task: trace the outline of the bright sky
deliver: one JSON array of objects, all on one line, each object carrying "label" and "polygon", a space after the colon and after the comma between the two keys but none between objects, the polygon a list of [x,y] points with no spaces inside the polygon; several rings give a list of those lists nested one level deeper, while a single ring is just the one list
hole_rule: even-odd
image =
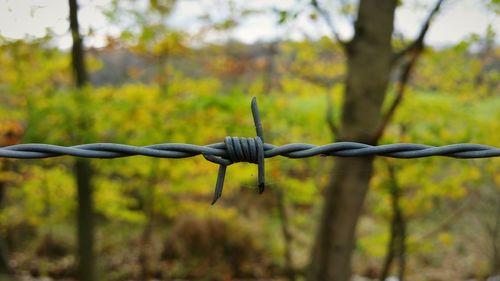
[{"label": "bright sky", "polygon": [[[62,48],[68,48],[71,42],[68,32],[68,7],[67,0],[0,0],[0,35],[11,38],[40,37],[45,35],[47,29],[52,29],[57,36],[57,44]],[[249,1],[235,0],[236,3],[249,7],[269,11],[241,21],[239,27],[231,32],[231,37],[248,43],[263,40],[270,40],[275,38],[290,39],[300,39],[306,36],[313,38],[329,33],[322,21],[310,21],[307,13],[303,13],[293,24],[277,26],[277,15],[271,12],[272,8],[299,10],[308,6],[309,1],[299,0],[255,0]],[[481,0],[447,0],[442,10],[431,27],[426,41],[433,45],[441,45],[452,44],[473,33],[484,34],[488,25],[491,25],[496,32],[500,34],[500,17],[487,9]],[[228,6],[224,0],[178,0],[175,10],[169,20],[169,24],[173,27],[194,33],[203,25],[197,18],[207,11],[215,19],[221,19],[230,14]],[[86,44],[97,47],[102,46],[104,42],[103,38],[107,34],[115,35],[119,33],[118,29],[109,25],[101,10],[109,4],[110,0],[79,0],[80,6],[80,20],[84,33],[91,28],[95,35],[87,38]],[[396,29],[408,37],[413,37],[418,31],[422,22],[435,0],[406,0],[404,6],[398,9],[396,17]],[[341,36],[347,38],[352,35],[352,26],[348,19],[336,15],[334,20]],[[221,35],[216,33],[207,35],[207,40],[221,40]],[[328,0],[319,2],[330,3],[341,2]],[[331,11],[338,7],[332,5],[328,7]]]}]

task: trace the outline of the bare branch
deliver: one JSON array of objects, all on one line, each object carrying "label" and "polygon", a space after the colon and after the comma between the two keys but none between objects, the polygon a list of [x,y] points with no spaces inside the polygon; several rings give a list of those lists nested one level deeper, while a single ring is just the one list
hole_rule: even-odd
[{"label": "bare branch", "polygon": [[326,97],[327,101],[326,102],[327,106],[326,113],[326,121],[330,130],[333,135],[334,139],[335,138],[338,136],[339,132],[339,130],[335,123],[333,115],[333,100],[330,94],[327,93]]},{"label": "bare branch", "polygon": [[341,46],[346,47],[348,43],[340,38],[340,36],[336,29],[331,16],[326,10],[319,6],[319,4],[317,0],[311,0],[311,4],[313,7],[319,14],[323,19],[327,25],[332,35]]},{"label": "bare branch", "polygon": [[339,75],[332,78],[324,76],[316,76],[300,73],[297,71],[292,69],[290,72],[299,78],[310,83],[316,84],[316,85],[327,88],[331,88],[337,84],[343,81],[344,81],[345,77],[344,75]]},{"label": "bare branch", "polygon": [[396,168],[392,165],[390,161],[386,161],[385,160],[390,181],[388,185],[388,193],[390,194],[391,200],[392,216],[390,228],[390,239],[385,259],[379,280],[386,280],[392,263],[397,253],[398,256],[399,264],[398,271],[398,279],[403,281],[403,278],[406,266],[406,252],[407,248],[406,244],[407,238],[407,226],[406,217],[401,207],[402,188],[398,181],[396,173]]},{"label": "bare branch", "polygon": [[402,66],[401,73],[396,84],[395,88],[396,96],[389,108],[382,117],[382,120],[374,136],[374,140],[379,140],[382,136],[386,128],[390,122],[396,111],[396,110],[401,103],[409,80],[413,69],[416,63],[417,59],[420,55],[421,51],[419,51],[407,62]]},{"label": "bare branch", "polygon": [[473,200],[469,198],[468,200],[451,212],[451,214],[449,215],[436,226],[430,230],[415,237],[415,238],[412,244],[414,245],[420,243],[438,233],[444,229],[448,227],[466,211],[471,208],[475,204],[474,200]]},{"label": "bare branch", "polygon": [[403,99],[406,88],[411,76],[411,74],[415,66],[417,61],[424,49],[424,40],[433,18],[439,10],[444,0],[438,0],[424,23],[417,39],[405,49],[395,55],[394,63],[400,62],[404,57],[407,61],[402,62],[401,68],[401,72],[396,83],[395,92],[396,92],[396,96],[389,108],[382,117],[381,122],[374,136],[374,141],[380,140],[385,130]]},{"label": "bare branch", "polygon": [[423,48],[424,43],[424,39],[429,29],[431,23],[436,14],[439,12],[440,8],[445,0],[437,0],[436,4],[429,14],[421,28],[418,37],[410,44],[405,48],[394,55],[393,61],[396,63],[403,57],[410,53],[418,50]]},{"label": "bare branch", "polygon": [[292,245],[293,239],[289,217],[287,208],[286,208],[283,191],[279,186],[275,191],[276,202],[280,220],[281,222],[281,226],[282,234],[285,246],[284,256],[285,260],[285,273],[290,281],[294,281],[297,280],[296,271],[294,265],[292,251]]}]

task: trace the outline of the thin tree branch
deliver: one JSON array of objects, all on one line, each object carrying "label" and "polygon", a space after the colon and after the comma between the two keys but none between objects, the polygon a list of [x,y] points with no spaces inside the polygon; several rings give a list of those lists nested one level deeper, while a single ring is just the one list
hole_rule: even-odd
[{"label": "thin tree branch", "polygon": [[382,136],[386,128],[390,122],[396,111],[396,110],[401,103],[403,99],[405,91],[413,69],[416,63],[417,59],[420,55],[421,51],[416,53],[409,61],[402,66],[402,70],[395,87],[396,96],[389,108],[382,117],[382,120],[374,136],[375,141],[379,140]]},{"label": "thin tree branch", "polygon": [[317,85],[321,87],[330,88],[331,88],[337,84],[345,80],[345,75],[339,75],[332,78],[323,76],[316,76],[300,73],[299,72],[294,70],[290,70],[291,73],[299,78],[303,80]]},{"label": "thin tree branch", "polygon": [[391,197],[392,216],[390,230],[390,239],[381,275],[379,280],[384,281],[387,277],[394,259],[397,254],[399,262],[398,273],[398,280],[403,280],[406,266],[406,243],[407,237],[406,224],[406,218],[403,213],[400,200],[402,195],[402,188],[398,181],[396,173],[396,168],[392,165],[390,161],[386,161],[385,160],[390,181],[388,184],[388,192]]},{"label": "thin tree branch", "polygon": [[283,190],[279,187],[275,191],[276,201],[280,219],[281,221],[281,226],[283,238],[285,246],[285,253],[284,251],[285,259],[285,273],[290,281],[294,281],[297,279],[296,272],[294,268],[293,256],[291,246],[292,248],[292,241],[293,237],[290,228],[290,224],[287,210],[285,205],[284,198]]},{"label": "thin tree branch", "polygon": [[330,32],[335,39],[341,46],[345,48],[346,47],[348,43],[340,38],[340,36],[336,29],[331,16],[326,10],[319,6],[319,4],[317,0],[311,0],[311,4],[313,7],[319,14],[323,19],[327,25],[330,31]]},{"label": "thin tree branch", "polygon": [[435,227],[432,229],[415,237],[413,244],[416,244],[425,240],[440,232],[441,230],[446,228],[450,225],[458,218],[468,209],[474,205],[473,199],[469,198],[468,200],[456,209],[448,216]]},{"label": "thin tree branch", "polygon": [[401,72],[396,83],[396,96],[389,108],[382,117],[381,122],[374,136],[374,141],[378,141],[382,136],[386,128],[390,122],[396,111],[396,110],[401,103],[403,99],[406,88],[411,76],[411,74],[415,66],[417,61],[424,49],[424,40],[432,20],[439,10],[444,0],[438,0],[424,23],[417,39],[405,49],[395,55],[394,62],[400,62],[403,58],[407,58],[407,60],[401,63]]},{"label": "thin tree branch", "polygon": [[338,136],[339,132],[338,126],[335,124],[333,110],[333,100],[330,94],[327,93],[326,98],[327,99],[326,103],[327,105],[326,114],[325,118],[329,128],[335,139]]},{"label": "thin tree branch", "polygon": [[412,52],[417,51],[423,48],[424,43],[424,39],[429,29],[431,23],[436,14],[439,12],[440,8],[445,0],[438,0],[426,19],[420,30],[418,37],[410,44],[405,48],[394,55],[393,61],[395,64],[401,60],[405,56]]}]

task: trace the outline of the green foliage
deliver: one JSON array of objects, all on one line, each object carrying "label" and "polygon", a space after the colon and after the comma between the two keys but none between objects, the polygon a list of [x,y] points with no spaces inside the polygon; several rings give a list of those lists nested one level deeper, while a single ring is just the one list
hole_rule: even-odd
[{"label": "green foliage", "polygon": [[500,14],[500,1],[498,0],[490,0],[488,1],[487,2],[488,6],[497,14]]},{"label": "green foliage", "polygon": [[[116,13],[109,13],[119,23],[125,15],[134,15],[137,26],[125,29],[117,41],[133,55],[152,58],[156,68],[149,83],[137,82],[72,89],[68,54],[52,47],[47,40],[3,42],[0,46],[0,91],[3,102],[0,107],[0,134],[12,126],[25,131],[22,141],[72,145],[83,142],[113,142],[141,145],[168,142],[206,144],[223,141],[224,136],[255,136],[249,104],[251,96],[258,96],[266,141],[278,145],[293,142],[324,144],[332,142],[332,134],[326,122],[327,103],[332,99],[333,120],[338,123],[344,85],[340,81],[346,70],[341,48],[326,37],[316,41],[284,42],[277,45],[273,71],[269,70],[269,61],[261,58],[247,59],[252,54],[244,44],[227,46],[207,45],[192,49],[187,35],[167,28],[162,21],[170,12],[175,1],[148,1],[152,17],[146,17],[127,1],[115,1]],[[282,223],[275,197],[276,190],[282,190],[293,236],[292,249],[298,267],[306,266],[324,187],[328,181],[332,160],[324,157],[297,160],[278,158],[266,159],[266,173],[269,192],[259,196],[256,191],[256,165],[238,163],[229,168],[223,196],[216,206],[209,207],[218,167],[200,157],[184,159],[152,159],[144,156],[94,161],[96,211],[99,218],[99,250],[105,261],[102,265],[104,279],[119,280],[137,276],[138,248],[145,247],[145,229],[154,224],[150,240],[155,256],[165,255],[157,268],[167,267],[171,278],[201,276],[210,271],[213,279],[228,279],[246,276],[261,278],[280,273],[285,263]],[[383,139],[383,143],[410,142],[440,145],[462,142],[471,142],[498,145],[500,141],[500,99],[498,95],[500,73],[491,63],[498,59],[500,49],[491,43],[495,35],[491,27],[487,38],[475,36],[453,47],[427,50],[419,64],[405,97]],[[461,230],[449,227],[438,230],[426,240],[422,238],[470,196],[490,196],[500,184],[500,164],[498,160],[457,160],[437,157],[411,160],[390,160],[397,170],[397,177],[402,188],[401,208],[410,222],[408,237],[409,257],[416,260],[410,267],[414,270],[423,264],[419,257],[436,257],[436,247],[452,251],[457,243],[468,253],[475,253],[464,244]],[[71,169],[73,157],[61,157],[43,160],[1,162],[0,181],[9,187],[0,218],[1,231],[12,236],[32,228],[39,242],[51,233],[70,241],[75,214],[75,185]],[[359,230],[358,256],[381,263],[388,237],[387,224],[392,215],[388,190],[390,179],[383,162],[377,159],[368,205]],[[24,244],[16,246],[15,258],[24,268],[31,254]],[[492,210],[477,210],[489,222],[494,218]],[[231,29],[237,21],[226,21],[219,28]],[[105,66],[105,62],[94,60],[92,69]],[[271,87],[265,86],[269,77],[278,81]],[[164,65],[159,58],[169,58],[173,63]],[[80,120],[87,120],[86,130],[81,130]],[[391,89],[387,104],[395,97]],[[232,264],[236,252],[241,259]],[[2,145],[10,142],[2,135]],[[114,50],[118,46],[108,46],[106,51]],[[280,19],[290,17],[280,12]],[[487,195],[478,194],[489,189]]]}]

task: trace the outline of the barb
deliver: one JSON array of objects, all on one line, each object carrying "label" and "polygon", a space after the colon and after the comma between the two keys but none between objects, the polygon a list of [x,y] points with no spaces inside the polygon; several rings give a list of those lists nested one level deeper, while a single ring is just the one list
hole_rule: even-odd
[{"label": "barb", "polygon": [[251,106],[252,114],[256,131],[257,137],[251,138],[226,137],[224,143],[228,157],[215,157],[214,155],[202,154],[209,161],[216,163],[220,165],[213,198],[212,205],[221,197],[222,193],[226,170],[227,166],[239,162],[246,162],[253,163],[258,165],[258,181],[259,193],[262,194],[265,188],[264,148],[263,144],[264,138],[262,125],[260,119],[260,115],[255,97],[252,98]]},{"label": "barb", "polygon": [[358,157],[369,157],[378,156],[409,159],[436,156],[441,156],[466,159],[500,157],[500,148],[487,145],[467,143],[454,144],[442,146],[433,146],[421,144],[408,143],[388,144],[375,146],[354,142],[338,142],[319,146],[305,143],[294,143],[278,146],[263,142],[263,132],[255,97],[252,101],[252,110],[256,131],[258,136],[253,138],[226,137],[224,142],[211,144],[203,146],[179,143],[167,143],[144,146],[136,146],[113,143],[96,143],[71,146],[62,146],[46,144],[19,144],[0,148],[0,158],[34,159],[64,156],[71,156],[87,158],[102,158],[100,159],[127,157],[140,155],[144,156],[162,158],[185,158],[203,155],[207,160],[220,165],[212,205],[221,197],[227,165],[228,166],[241,161],[258,164],[258,180],[260,193],[264,192],[264,159],[279,156],[291,158],[304,158],[318,156]]}]

